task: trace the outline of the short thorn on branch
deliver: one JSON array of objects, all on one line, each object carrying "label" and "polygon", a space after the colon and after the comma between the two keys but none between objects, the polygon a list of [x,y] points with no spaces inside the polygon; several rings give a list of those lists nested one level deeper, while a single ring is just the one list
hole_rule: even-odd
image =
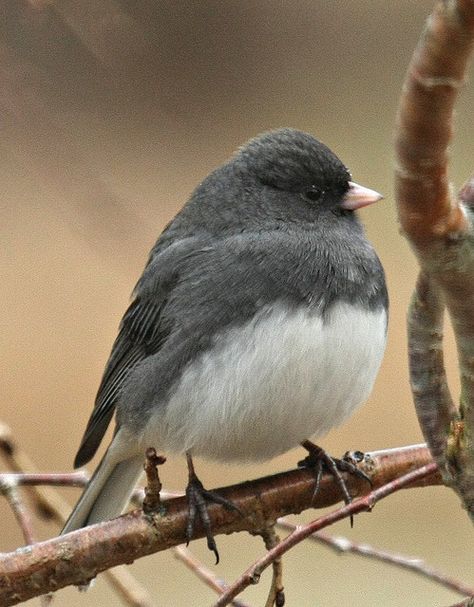
[{"label": "short thorn on branch", "polygon": [[160,493],[162,486],[158,473],[158,466],[164,464],[166,460],[166,457],[157,455],[156,450],[152,447],[147,449],[145,456],[146,458],[144,468],[146,474],[147,482],[145,489],[145,496],[143,500],[143,510],[147,515],[158,510],[161,504]]}]

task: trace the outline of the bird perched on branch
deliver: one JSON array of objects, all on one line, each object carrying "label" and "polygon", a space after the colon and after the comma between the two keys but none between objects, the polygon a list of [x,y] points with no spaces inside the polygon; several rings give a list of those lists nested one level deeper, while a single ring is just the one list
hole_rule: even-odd
[{"label": "bird perched on branch", "polygon": [[103,376],[94,407],[75,461],[76,467],[85,465],[94,455],[115,412],[116,429],[111,443],[65,526],[63,533],[120,515],[142,471],[147,447],[187,455],[189,473],[188,496],[190,511],[188,533],[191,537],[196,514],[205,525],[209,547],[217,553],[206,509],[207,500],[224,502],[216,493],[205,491],[194,470],[192,457],[201,456],[223,462],[267,460],[300,444],[310,451],[308,462],[317,466],[330,457],[309,442],[342,422],[369,396],[385,347],[388,300],[383,270],[377,256],[365,236],[355,210],[379,200],[382,196],[353,182],[348,171],[332,151],[310,135],[288,128],[265,133],[249,141],[228,161],[205,178],[156,242],[124,317]]}]

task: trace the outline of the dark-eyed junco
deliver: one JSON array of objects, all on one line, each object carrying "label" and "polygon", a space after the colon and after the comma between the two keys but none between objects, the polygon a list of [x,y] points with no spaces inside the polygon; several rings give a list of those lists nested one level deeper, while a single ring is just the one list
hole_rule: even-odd
[{"label": "dark-eyed junco", "polygon": [[380,200],[380,194],[351,182],[350,173],[334,153],[310,135],[288,128],[265,133],[249,141],[226,163],[215,170],[197,187],[187,204],[168,225],[153,248],[143,274],[135,288],[133,301],[122,320],[74,466],[83,466],[94,456],[115,410],[116,426],[113,440],[65,526],[63,533],[120,515],[142,471],[145,450],[152,445],[161,451],[187,454],[190,473],[189,502],[198,491],[211,499],[194,474],[191,456],[202,456],[220,461],[258,461],[276,456],[341,423],[368,397],[382,359],[386,337],[388,299],[383,271],[378,257],[365,237],[354,210]]}]

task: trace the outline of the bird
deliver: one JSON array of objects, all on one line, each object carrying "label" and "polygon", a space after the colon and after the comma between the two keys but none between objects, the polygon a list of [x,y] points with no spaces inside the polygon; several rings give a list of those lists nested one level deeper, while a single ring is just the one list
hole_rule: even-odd
[{"label": "bird", "polygon": [[189,474],[187,491],[189,504],[188,541],[192,536],[195,516],[199,516],[206,532],[209,548],[219,557],[206,512],[208,500],[233,507],[214,492],[205,490],[194,469],[194,456],[225,462],[255,462],[267,460],[302,444],[313,464],[323,451],[311,442],[347,419],[370,394],[384,354],[388,320],[388,297],[383,267],[358,218],[356,210],[383,198],[375,191],[355,183],[348,169],[328,147],[308,133],[288,127],[261,133],[239,148],[229,160],[210,173],[196,188],[184,206],[162,232],[152,250],[123,319],[97,393],[95,404],[74,462],[76,468],[87,464],[95,454],[115,413],[114,436],[61,533],[68,532],[121,515],[143,470],[144,454],[148,447],[186,456]]}]

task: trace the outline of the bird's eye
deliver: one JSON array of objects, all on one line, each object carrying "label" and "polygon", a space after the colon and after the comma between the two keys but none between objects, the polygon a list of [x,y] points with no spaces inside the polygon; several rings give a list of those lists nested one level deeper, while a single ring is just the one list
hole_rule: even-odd
[{"label": "bird's eye", "polygon": [[316,202],[320,200],[324,193],[324,190],[321,189],[316,187],[317,186],[312,186],[311,188],[304,193],[305,198],[313,202]]}]

